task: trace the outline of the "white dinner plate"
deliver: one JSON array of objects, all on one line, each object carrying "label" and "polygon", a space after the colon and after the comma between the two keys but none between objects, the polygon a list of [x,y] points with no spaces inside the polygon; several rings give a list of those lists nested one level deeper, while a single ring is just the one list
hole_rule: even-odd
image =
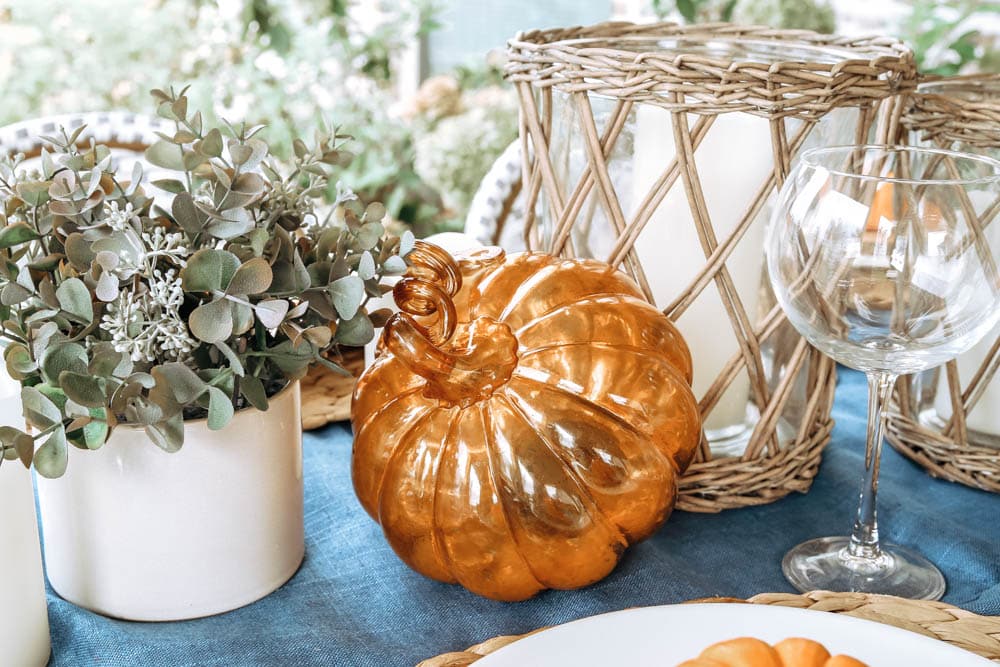
[{"label": "white dinner plate", "polygon": [[480,660],[475,667],[674,667],[682,661],[696,657],[704,648],[716,642],[738,637],[751,636],[773,643],[788,637],[804,637],[823,643],[832,654],[844,653],[875,667],[990,667],[990,661],[937,640],[887,625],[831,613],[753,604],[709,603],[659,606],[627,610],[587,618],[549,629],[517,641]]}]

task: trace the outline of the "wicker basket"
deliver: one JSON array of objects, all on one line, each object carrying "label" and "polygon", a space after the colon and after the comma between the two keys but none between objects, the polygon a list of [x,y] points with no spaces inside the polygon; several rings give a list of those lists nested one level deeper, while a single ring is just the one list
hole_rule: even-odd
[{"label": "wicker basket", "polygon": [[[897,386],[896,399],[888,415],[887,438],[893,447],[927,469],[931,475],[1000,494],[1000,404],[1000,378],[996,375],[1000,360],[1000,336],[990,336],[972,351],[938,369],[915,376],[902,378]],[[920,85],[910,96],[908,107],[902,117],[902,128],[910,133],[910,142],[929,144],[1000,158],[1000,75],[977,75],[932,80]],[[981,222],[984,227],[1000,218],[1000,198],[1000,192]]]},{"label": "wicker basket", "polygon": [[[830,434],[836,366],[791,330],[767,289],[761,289],[757,308],[749,308],[745,290],[759,287],[735,280],[737,255],[756,252],[755,280],[760,281],[760,248],[749,243],[748,229],[760,229],[771,196],[784,181],[792,158],[803,146],[827,140],[814,131],[831,111],[850,113],[849,142],[894,136],[900,112],[893,95],[913,89],[916,77],[911,52],[890,39],[842,39],[805,32],[719,24],[698,25],[606,23],[593,26],[522,33],[509,42],[506,76],[517,88],[521,109],[522,188],[525,199],[524,242],[529,248],[567,255],[595,256],[627,271],[659,307],[685,330],[683,314],[711,298],[722,304],[710,328],[686,332],[689,341],[732,330],[733,350],[700,390],[695,383],[705,424],[718,417],[728,392],[740,381],[759,416],[738,456],[714,455],[707,439],[682,483],[678,508],[707,512],[772,502],[793,491],[807,492]],[[702,183],[716,175],[696,149],[717,139],[713,133],[738,115],[763,125],[768,166],[750,177],[753,195],[721,225],[709,212],[739,195],[708,196]],[[692,223],[683,230],[700,245],[695,276],[680,289],[657,294],[647,274],[670,272],[674,267],[653,266],[648,253],[643,261],[643,235],[651,231],[662,235],[672,220],[656,219],[663,201],[681,202]],[[627,128],[648,108],[671,133],[667,165],[649,189],[622,185],[621,171],[611,166],[615,159],[631,160],[652,147]],[[595,218],[602,226],[603,238],[591,243]],[[583,167],[566,167],[575,158]]]}]

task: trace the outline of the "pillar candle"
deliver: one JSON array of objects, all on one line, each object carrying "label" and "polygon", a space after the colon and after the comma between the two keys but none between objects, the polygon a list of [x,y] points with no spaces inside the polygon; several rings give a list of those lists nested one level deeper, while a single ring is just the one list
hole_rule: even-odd
[{"label": "pillar candle", "polygon": [[[743,113],[719,114],[694,155],[716,239],[721,244],[740,221],[773,167],[769,121]],[[694,279],[706,262],[682,181],[679,177],[650,219],[635,245],[657,305],[662,308],[674,300]],[[690,346],[694,367],[693,390],[701,400],[730,358],[740,350],[733,327],[715,283],[711,282],[676,323]],[[670,111],[650,105],[638,106],[634,138],[632,215],[675,155]],[[752,325],[756,324],[763,263],[764,215],[758,216],[725,263]],[[749,377],[743,369],[704,421],[709,441],[732,436],[744,428],[749,398]],[[693,126],[696,116],[690,115],[689,124]]]}]

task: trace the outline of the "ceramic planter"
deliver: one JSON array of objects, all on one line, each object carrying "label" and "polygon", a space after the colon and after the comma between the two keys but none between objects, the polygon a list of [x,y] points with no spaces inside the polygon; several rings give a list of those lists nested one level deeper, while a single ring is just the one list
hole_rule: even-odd
[{"label": "ceramic planter", "polygon": [[0,639],[0,664],[28,667],[46,665],[50,650],[49,631],[41,557],[35,512],[31,473],[16,461],[6,461],[0,467],[0,552],[4,571],[0,579]]},{"label": "ceramic planter", "polygon": [[[5,461],[0,466],[0,561],[3,565],[3,572],[0,576],[0,641],[0,664],[30,667],[46,664],[50,651],[49,629],[31,473],[16,461]],[[0,425],[23,426],[19,396],[20,386],[0,366]]]},{"label": "ceramic planter", "polygon": [[221,613],[249,604],[278,588],[296,572],[304,553],[302,464],[299,384],[295,383],[271,399],[269,411],[241,410],[224,429],[210,432],[204,419],[186,422],[184,447],[171,455],[151,444],[141,429],[120,425],[101,449],[91,453],[71,449],[67,473],[58,480],[38,480],[47,572],[51,585],[64,599],[102,614],[125,619],[151,621],[179,620]]}]

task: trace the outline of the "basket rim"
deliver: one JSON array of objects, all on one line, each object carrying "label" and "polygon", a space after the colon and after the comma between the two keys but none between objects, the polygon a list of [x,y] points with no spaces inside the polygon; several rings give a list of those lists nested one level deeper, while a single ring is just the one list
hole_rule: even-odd
[{"label": "basket rim", "polygon": [[[510,48],[533,50],[545,48],[560,48],[568,53],[589,51],[594,44],[626,40],[651,42],[672,39],[681,39],[703,46],[715,42],[745,42],[780,45],[787,48],[854,56],[835,63],[823,63],[813,60],[791,58],[771,61],[755,60],[750,58],[717,59],[721,65],[753,65],[771,67],[800,66],[833,66],[856,62],[869,62],[880,59],[904,59],[912,56],[912,50],[902,42],[892,38],[869,36],[849,38],[806,30],[776,29],[761,25],[744,25],[728,23],[706,23],[687,25],[670,22],[643,24],[624,22],[605,22],[589,26],[525,31],[520,32],[507,43]],[[662,48],[641,52],[610,48],[599,49],[611,58],[630,63],[675,52],[674,58],[698,57],[698,53],[687,53],[680,49]]]},{"label": "basket rim", "polygon": [[[632,102],[649,103],[679,111],[714,114],[742,110],[764,116],[797,115],[814,118],[837,106],[862,106],[915,88],[917,76],[913,51],[899,40],[886,37],[846,38],[803,30],[779,30],[766,27],[716,23],[686,26],[671,22],[652,23],[608,22],[593,25],[522,32],[508,41],[507,79],[514,83],[569,92],[608,96]],[[732,45],[778,48],[764,58],[752,52],[719,55],[718,45]],[[622,48],[645,42],[658,46],[650,50]],[[682,44],[674,50],[663,45],[670,39]],[[825,56],[813,58],[802,57],[801,51]],[[683,48],[684,43],[692,43],[698,48]]]}]

